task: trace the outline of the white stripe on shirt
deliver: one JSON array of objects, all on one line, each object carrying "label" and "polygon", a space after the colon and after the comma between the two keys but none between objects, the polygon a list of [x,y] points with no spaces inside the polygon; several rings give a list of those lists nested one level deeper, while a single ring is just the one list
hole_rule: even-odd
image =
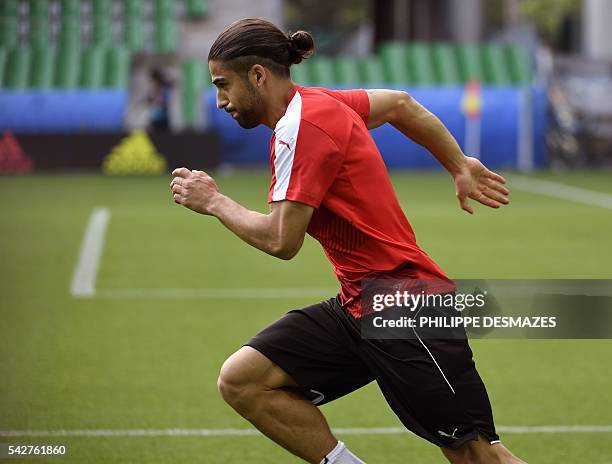
[{"label": "white stripe on shirt", "polygon": [[276,181],[273,189],[272,201],[280,201],[285,199],[290,182],[298,134],[300,126],[302,105],[301,94],[297,91],[288,106],[285,114],[277,123],[275,129],[274,165]]}]

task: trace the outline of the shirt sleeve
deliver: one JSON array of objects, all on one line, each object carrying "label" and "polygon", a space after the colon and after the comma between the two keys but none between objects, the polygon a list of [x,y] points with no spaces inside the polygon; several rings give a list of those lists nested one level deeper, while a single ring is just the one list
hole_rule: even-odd
[{"label": "shirt sleeve", "polygon": [[303,203],[314,208],[318,208],[336,177],[343,161],[343,154],[334,141],[327,133],[317,126],[301,119],[297,137],[293,139],[281,131],[274,136],[272,162],[273,173],[268,198],[269,202],[288,200]]},{"label": "shirt sleeve", "polygon": [[370,104],[368,95],[366,90],[362,89],[346,90],[332,90],[321,88],[321,90],[353,109],[361,118],[367,126],[370,112]]}]

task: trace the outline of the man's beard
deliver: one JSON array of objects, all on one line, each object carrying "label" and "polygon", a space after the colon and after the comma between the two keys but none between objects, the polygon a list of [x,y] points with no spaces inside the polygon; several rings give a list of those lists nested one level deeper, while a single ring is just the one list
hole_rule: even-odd
[{"label": "man's beard", "polygon": [[262,100],[260,96],[250,83],[247,83],[247,87],[249,91],[246,104],[244,105],[245,109],[238,111],[236,119],[237,122],[242,128],[249,129],[253,128],[261,124],[259,112],[262,107]]},{"label": "man's beard", "polygon": [[253,117],[254,115],[252,111],[248,111],[246,112],[242,112],[237,115],[236,121],[242,128],[246,129],[250,129],[255,127],[261,124]]}]

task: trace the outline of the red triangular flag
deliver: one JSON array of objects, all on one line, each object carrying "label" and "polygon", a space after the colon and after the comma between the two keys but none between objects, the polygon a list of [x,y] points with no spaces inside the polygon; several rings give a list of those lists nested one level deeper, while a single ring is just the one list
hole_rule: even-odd
[{"label": "red triangular flag", "polygon": [[0,173],[24,173],[31,172],[33,168],[32,160],[24,153],[17,139],[13,135],[12,133],[8,132],[0,140]]}]

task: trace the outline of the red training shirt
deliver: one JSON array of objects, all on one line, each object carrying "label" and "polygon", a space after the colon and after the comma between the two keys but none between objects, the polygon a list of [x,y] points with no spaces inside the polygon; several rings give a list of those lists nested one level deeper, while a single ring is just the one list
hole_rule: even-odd
[{"label": "red training shirt", "polygon": [[368,96],[365,90],[332,91],[327,89],[296,86],[284,116],[278,121],[271,139],[270,157],[272,176],[268,202],[287,200],[306,204],[315,208],[307,233],[320,242],[326,255],[333,265],[341,287],[340,296],[342,304],[356,317],[360,317],[360,293],[362,280],[380,277],[391,278],[444,279],[448,278],[438,265],[417,245],[414,233],[399,204],[382,158],[367,128],[370,109]]}]

